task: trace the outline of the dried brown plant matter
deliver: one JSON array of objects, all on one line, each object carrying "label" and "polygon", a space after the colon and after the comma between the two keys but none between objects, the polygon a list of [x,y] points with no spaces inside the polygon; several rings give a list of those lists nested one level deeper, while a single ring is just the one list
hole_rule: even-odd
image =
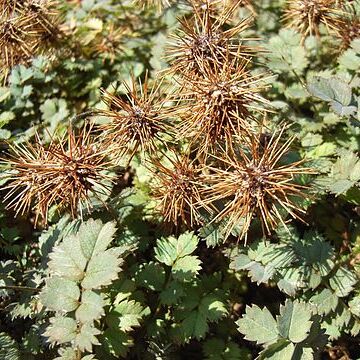
[{"label": "dried brown plant matter", "polygon": [[218,159],[223,165],[219,167],[208,166],[208,173],[203,177],[208,186],[201,195],[206,198],[205,204],[209,205],[215,201],[225,201],[224,208],[215,217],[213,221],[226,220],[226,232],[228,236],[237,225],[242,224],[242,229],[239,237],[246,239],[249,228],[254,216],[258,217],[261,221],[263,231],[266,236],[281,222],[285,227],[284,210],[294,218],[300,219],[299,214],[304,211],[299,209],[292,197],[303,197],[305,187],[295,183],[294,180],[297,175],[312,173],[310,169],[301,166],[302,161],[282,164],[283,157],[288,151],[293,139],[280,143],[284,128],[278,133],[274,133],[270,138],[259,134],[252,138],[247,147],[237,149],[236,153],[222,153]]},{"label": "dried brown plant matter", "polygon": [[198,207],[201,199],[199,190],[201,186],[198,180],[202,169],[186,155],[179,156],[174,154],[174,158],[165,158],[166,164],[159,160],[153,160],[153,168],[155,183],[153,190],[154,197],[158,202],[158,210],[163,216],[166,223],[177,226],[183,224],[189,227],[193,227],[201,222]]},{"label": "dried brown plant matter", "polygon": [[355,8],[349,8],[345,13],[343,19],[342,17],[342,22],[341,26],[337,30],[337,36],[341,42],[341,50],[345,50],[350,47],[351,43],[354,39],[360,38],[360,13],[355,10]]},{"label": "dried brown plant matter", "polygon": [[0,71],[5,79],[12,68],[18,64],[27,64],[32,57],[41,54],[48,49],[52,42],[60,36],[60,31],[58,28],[58,23],[59,19],[58,14],[54,7],[56,3],[52,1],[38,0],[29,0],[25,1],[17,1],[0,3],[3,7],[0,11]]},{"label": "dried brown plant matter", "polygon": [[65,209],[70,211],[73,218],[77,217],[79,211],[81,216],[83,207],[90,208],[89,197],[91,193],[98,194],[108,192],[105,183],[111,179],[103,172],[108,166],[105,153],[94,140],[91,135],[91,126],[87,126],[77,135],[73,129],[69,128],[67,136],[59,137],[53,137],[50,145],[43,145],[37,135],[34,145],[30,143],[10,145],[11,153],[9,159],[3,159],[11,167],[5,175],[7,182],[2,189],[8,191],[4,199],[7,204],[7,208],[15,210],[16,214],[25,214],[32,210],[35,214],[35,225],[41,217],[43,223],[47,224],[49,208],[53,205],[57,205],[59,209]]},{"label": "dried brown plant matter", "polygon": [[233,136],[239,134],[247,136],[253,132],[253,123],[256,119],[253,113],[266,111],[267,100],[259,94],[268,87],[266,83],[267,77],[262,75],[252,75],[248,67],[250,60],[243,60],[238,65],[236,59],[231,60],[228,58],[222,65],[213,67],[209,66],[203,69],[203,78],[185,77],[179,99],[182,104],[179,109],[182,119],[179,125],[179,138],[186,138],[202,153],[206,154],[219,144],[231,145]]},{"label": "dried brown plant matter", "polygon": [[248,18],[242,21],[236,26],[232,27],[227,30],[222,29],[231,14],[231,11],[226,11],[220,15],[217,19],[212,18],[209,11],[200,11],[194,7],[194,16],[189,20],[186,18],[179,20],[181,26],[178,32],[172,36],[172,41],[167,50],[167,56],[170,61],[171,65],[170,71],[180,74],[190,75],[192,73],[201,74],[202,68],[206,66],[221,66],[228,57],[243,57],[248,58],[255,53],[259,51],[259,47],[253,47],[242,44],[244,41],[256,39],[245,38],[239,40],[241,33],[248,29],[252,23],[252,19]]},{"label": "dried brown plant matter", "polygon": [[141,6],[145,7],[149,7],[153,6],[160,10],[171,5],[172,1],[168,0],[134,0],[134,3]]},{"label": "dried brown plant matter", "polygon": [[103,91],[103,100],[107,105],[109,109],[100,111],[99,114],[109,118],[111,121],[101,126],[103,133],[103,139],[105,144],[112,149],[112,154],[116,161],[121,161],[123,156],[126,154],[134,155],[138,150],[152,153],[156,151],[158,147],[158,142],[161,141],[160,133],[167,133],[170,129],[165,122],[164,107],[168,99],[159,93],[161,81],[150,88],[146,77],[143,83],[139,80],[138,83],[133,77],[131,84],[123,83],[126,90],[126,95],[113,95],[106,91]]},{"label": "dried brown plant matter", "polygon": [[320,36],[319,28],[320,24],[324,24],[329,31],[331,30],[336,31],[340,25],[339,16],[341,12],[337,5],[337,0],[287,0],[287,3],[283,18],[288,27],[293,28],[300,32],[304,39],[309,35],[313,35]]}]

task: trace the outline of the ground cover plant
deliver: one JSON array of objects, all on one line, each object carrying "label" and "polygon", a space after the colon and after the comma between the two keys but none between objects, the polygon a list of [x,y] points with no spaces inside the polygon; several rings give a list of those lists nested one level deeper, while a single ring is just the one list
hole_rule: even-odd
[{"label": "ground cover plant", "polygon": [[360,1],[333,0],[213,0],[155,1],[127,0],[0,0],[0,359],[110,360],[115,359],[355,359],[360,358],[360,92]]}]

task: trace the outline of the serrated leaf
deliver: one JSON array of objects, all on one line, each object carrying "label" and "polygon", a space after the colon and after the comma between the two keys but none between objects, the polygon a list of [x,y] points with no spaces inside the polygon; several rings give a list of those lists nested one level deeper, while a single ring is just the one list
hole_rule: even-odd
[{"label": "serrated leaf", "polygon": [[84,276],[84,272],[87,262],[85,257],[82,253],[80,245],[79,237],[75,235],[70,235],[66,237],[60,245],[54,247],[53,252],[49,255],[50,259],[48,266],[51,274],[63,277],[70,280],[77,281],[81,280]]},{"label": "serrated leaf", "polygon": [[159,291],[163,288],[165,281],[165,271],[161,265],[151,262],[147,264],[142,264],[136,274],[136,278],[138,283],[142,286],[154,291]]},{"label": "serrated leaf", "polygon": [[355,297],[348,303],[350,311],[355,315],[360,318],[360,296],[358,295]]},{"label": "serrated leaf", "polygon": [[83,351],[92,352],[92,346],[95,345],[101,345],[96,337],[97,335],[101,334],[101,331],[96,328],[93,324],[93,323],[88,322],[86,323],[81,325],[79,331],[76,335],[74,342],[74,344],[80,351],[85,352]]},{"label": "serrated leaf", "polygon": [[278,330],[280,335],[284,338],[288,339],[294,343],[299,343],[306,339],[309,333],[312,323],[310,320],[312,315],[310,310],[306,304],[296,301],[292,302],[289,298],[285,303],[285,305],[280,305],[280,314],[277,318]]},{"label": "serrated leaf", "polygon": [[5,333],[1,332],[3,333],[0,333],[0,359],[5,360],[20,360],[20,354],[16,343],[10,336]]},{"label": "serrated leaf", "polygon": [[110,354],[114,356],[119,357],[125,358],[128,351],[131,346],[133,346],[133,340],[130,336],[125,333],[121,331],[116,331],[112,329],[106,329],[101,339],[101,343],[105,350]]},{"label": "serrated leaf", "polygon": [[87,222],[82,224],[79,229],[78,234],[80,235],[80,239],[81,249],[83,254],[88,261],[93,257],[104,252],[107,248],[113,239],[116,229],[114,222],[109,222],[105,224],[102,223],[101,220],[97,220],[89,219]]},{"label": "serrated leaf", "polygon": [[325,288],[319,293],[311,297],[309,301],[310,303],[315,305],[317,310],[318,315],[326,315],[335,310],[337,306],[338,302],[338,297],[329,289]]},{"label": "serrated leaf", "polygon": [[275,320],[267,308],[260,309],[256,304],[251,307],[247,306],[246,311],[242,318],[237,321],[238,329],[241,333],[245,335],[245,339],[252,341],[256,341],[257,344],[270,344],[274,342],[278,339],[278,335],[277,324]]},{"label": "serrated leaf", "polygon": [[275,269],[270,265],[268,265],[264,266],[259,263],[255,262],[254,263],[248,266],[247,268],[249,272],[249,276],[250,276],[252,281],[257,283],[258,285],[261,283],[267,283],[270,278],[274,275],[275,271]]},{"label": "serrated leaf", "polygon": [[332,289],[334,290],[335,294],[339,297],[344,297],[348,295],[354,288],[354,286],[358,281],[358,280],[355,274],[346,268],[344,267],[340,267],[334,275],[330,278],[329,283]]},{"label": "serrated leaf", "polygon": [[70,312],[76,309],[79,305],[80,290],[76,283],[70,280],[65,279],[58,277],[54,277],[48,279],[45,286],[40,295],[40,300],[49,310],[65,312]]},{"label": "serrated leaf", "polygon": [[172,266],[178,258],[181,258],[191,254],[196,248],[198,243],[198,238],[192,233],[187,232],[179,236],[179,238],[177,239],[173,237],[164,238],[157,240],[157,245],[155,249],[155,256],[158,261],[163,263],[168,266]]},{"label": "serrated leaf", "polygon": [[89,290],[85,290],[81,296],[81,301],[80,305],[76,310],[75,315],[76,319],[82,323],[91,322],[95,320],[100,319],[104,314],[104,310],[103,308],[105,304],[101,296],[94,292]]},{"label": "serrated leaf", "polygon": [[51,343],[61,344],[73,341],[75,339],[77,330],[77,325],[75,320],[71,318],[67,317],[54,317],[50,319],[50,324],[47,328],[44,334],[48,338]]},{"label": "serrated leaf", "polygon": [[162,304],[168,305],[172,305],[177,304],[180,299],[185,293],[182,284],[176,281],[172,281],[167,287],[167,288],[160,293],[160,300]]},{"label": "serrated leaf", "polygon": [[228,313],[227,309],[224,303],[220,300],[218,296],[214,295],[207,295],[203,298],[202,298],[199,306],[199,310],[201,313],[205,315],[206,319],[207,319],[212,322],[218,321],[223,317],[227,315]]},{"label": "serrated leaf", "polygon": [[198,273],[201,269],[201,260],[196,256],[187,256],[177,259],[172,268],[172,272],[173,276],[174,279],[180,281],[192,280]]},{"label": "serrated leaf", "polygon": [[125,332],[132,331],[134,327],[140,326],[140,319],[142,318],[143,308],[141,304],[136,302],[133,300],[125,300],[118,304],[108,315],[106,319],[108,325],[114,329],[119,329]]},{"label": "serrated leaf", "polygon": [[110,285],[112,281],[118,278],[118,274],[121,270],[120,265],[122,264],[122,260],[110,249],[106,251],[95,256],[91,258],[87,266],[85,276],[81,283],[82,287],[85,289],[98,289],[103,286]]},{"label": "serrated leaf", "polygon": [[264,350],[260,353],[258,360],[296,360],[292,358],[294,353],[295,348],[294,344],[288,341],[281,339],[276,342],[276,343],[269,346]]},{"label": "serrated leaf", "polygon": [[202,313],[197,311],[193,311],[182,321],[181,325],[181,329],[184,335],[185,339],[188,339],[194,337],[199,340],[205,337],[206,334],[209,328],[207,322],[206,316]]}]

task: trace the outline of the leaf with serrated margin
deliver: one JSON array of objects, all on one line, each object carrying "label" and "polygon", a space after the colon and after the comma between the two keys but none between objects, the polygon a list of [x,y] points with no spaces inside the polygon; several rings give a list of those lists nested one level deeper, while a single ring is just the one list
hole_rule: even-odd
[{"label": "leaf with serrated margin", "polygon": [[80,330],[76,335],[75,339],[74,344],[79,350],[83,352],[86,351],[88,352],[92,352],[92,345],[100,345],[100,344],[96,336],[100,334],[102,332],[96,328],[93,324],[94,323],[86,323],[81,325]]},{"label": "leaf with serrated margin", "polygon": [[165,271],[161,265],[156,263],[151,262],[147,263],[141,265],[138,270],[136,274],[136,280],[138,284],[151,290],[155,291],[159,291],[163,288],[165,281]]},{"label": "leaf with serrated margin", "polygon": [[48,267],[51,274],[60,276],[67,279],[71,280],[76,281],[82,280],[84,276],[84,272],[86,265],[87,261],[81,250],[79,238],[78,236],[72,234],[65,238],[61,244],[53,248],[53,252],[49,256],[50,260],[48,264]]},{"label": "leaf with serrated margin", "polygon": [[80,290],[76,283],[70,280],[58,277],[54,277],[48,279],[44,288],[40,294],[40,300],[49,310],[66,312],[70,312],[76,309],[79,305]]},{"label": "leaf with serrated margin", "polygon": [[116,229],[114,222],[109,222],[105,224],[102,223],[101,220],[96,220],[90,219],[81,225],[77,235],[80,239],[80,243],[82,252],[85,257],[88,261],[93,258],[105,251],[113,239]]},{"label": "leaf with serrated margin", "polygon": [[87,266],[85,276],[81,284],[83,288],[88,289],[98,289],[103,286],[110,285],[112,281],[118,278],[118,274],[121,270],[120,266],[122,263],[122,259],[117,256],[116,252],[111,249],[107,250],[107,251],[100,253],[95,256],[91,258]]},{"label": "leaf with serrated margin", "polygon": [[237,321],[238,329],[241,333],[245,335],[245,339],[250,341],[254,341],[258,344],[270,344],[276,341],[279,337],[277,328],[277,324],[275,320],[267,308],[260,309],[256,304],[251,307],[247,306],[246,311],[242,318]]},{"label": "leaf with serrated margin", "polygon": [[355,315],[360,318],[360,295],[358,295],[355,297],[348,303],[351,313]]},{"label": "leaf with serrated margin", "polygon": [[258,360],[296,360],[292,358],[294,353],[295,348],[294,344],[286,340],[282,339],[281,339],[276,342],[276,343],[271,345],[261,352],[259,357]]},{"label": "leaf with serrated margin", "polygon": [[348,269],[344,267],[340,267],[334,275],[330,278],[329,283],[331,287],[334,291],[337,296],[340,297],[344,297],[348,295],[354,288],[355,285],[358,281],[357,276],[352,272]]},{"label": "leaf with serrated margin", "polygon": [[131,346],[133,346],[133,339],[127,334],[120,330],[116,331],[112,329],[107,329],[101,337],[101,343],[103,348],[104,346],[105,351],[114,356],[117,357],[125,358],[128,351]]},{"label": "leaf with serrated margin", "polygon": [[124,300],[117,305],[108,315],[106,318],[106,321],[109,326],[114,329],[119,329],[125,332],[132,331],[134,327],[140,326],[140,321],[143,315],[143,308],[141,304],[132,300]]},{"label": "leaf with serrated margin", "polygon": [[49,338],[49,342],[57,344],[61,344],[73,341],[76,336],[77,326],[76,322],[73,318],[67,317],[51,317],[50,320],[50,324],[47,328],[44,335]]},{"label": "leaf with serrated margin", "polygon": [[312,323],[310,320],[312,315],[310,310],[308,306],[304,303],[298,302],[296,299],[293,303],[289,298],[285,303],[285,305],[280,305],[280,315],[277,316],[277,321],[279,334],[284,338],[288,339],[294,343],[299,343],[306,339],[309,333]]},{"label": "leaf with serrated margin", "polygon": [[334,292],[329,289],[325,288],[320,293],[316,294],[310,298],[309,302],[310,304],[314,304],[316,308],[317,314],[322,315],[326,315],[330,313],[331,311],[335,311],[336,308],[338,303],[338,298],[334,293]]},{"label": "leaf with serrated margin", "polygon": [[172,268],[172,273],[175,280],[181,281],[192,280],[198,273],[201,269],[201,260],[196,256],[186,256],[176,260],[176,261]]},{"label": "leaf with serrated margin", "polygon": [[0,333],[0,359],[5,360],[20,360],[20,354],[16,343],[10,336],[5,333]]},{"label": "leaf with serrated margin", "polygon": [[206,334],[209,329],[207,322],[206,316],[202,313],[197,311],[193,311],[182,321],[181,325],[181,329],[183,333],[185,339],[188,339],[194,337],[199,340],[205,337]]},{"label": "leaf with serrated margin", "polygon": [[160,299],[162,304],[168,305],[172,305],[177,304],[181,297],[184,296],[185,292],[184,291],[183,284],[176,281],[172,281],[160,294]]},{"label": "leaf with serrated margin", "polygon": [[98,294],[90,290],[85,290],[82,294],[81,298],[81,302],[75,313],[76,319],[82,323],[91,322],[95,320],[100,319],[104,314],[104,310],[103,308],[105,304],[101,296]]}]

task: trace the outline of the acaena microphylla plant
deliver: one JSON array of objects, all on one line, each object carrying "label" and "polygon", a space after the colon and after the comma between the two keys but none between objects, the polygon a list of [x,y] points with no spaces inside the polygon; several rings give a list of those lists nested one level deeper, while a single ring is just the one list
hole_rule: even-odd
[{"label": "acaena microphylla plant", "polygon": [[210,66],[216,66],[221,67],[228,57],[241,57],[248,58],[259,50],[260,48],[243,44],[248,40],[255,40],[246,38],[241,39],[241,33],[248,29],[252,22],[252,18],[248,18],[243,20],[237,25],[226,30],[222,28],[231,15],[231,11],[225,11],[218,15],[216,19],[210,16],[210,11],[202,11],[193,6],[194,12],[194,16],[189,20],[185,18],[179,20],[181,26],[177,33],[172,36],[172,41],[168,47],[167,52],[167,56],[171,65],[169,71],[181,75],[190,76],[191,73],[200,74],[203,67]]},{"label": "acaena microphylla plant", "polygon": [[162,214],[165,223],[176,226],[185,225],[190,228],[201,223],[201,217],[198,205],[202,203],[200,195],[201,184],[199,177],[202,171],[202,166],[199,165],[186,154],[180,155],[173,153],[173,157],[166,156],[163,160],[153,159],[151,166],[154,177],[153,195],[157,202],[157,210]]},{"label": "acaena microphylla plant", "polygon": [[143,83],[132,78],[131,84],[123,83],[127,93],[123,95],[115,95],[103,90],[103,100],[107,105],[109,109],[99,111],[99,114],[110,119],[110,121],[99,128],[103,131],[102,138],[105,144],[111,148],[113,157],[115,162],[122,160],[124,155],[130,154],[130,158],[139,150],[152,153],[156,151],[158,147],[158,142],[161,141],[161,134],[168,133],[170,128],[166,121],[166,116],[165,105],[169,101],[167,97],[162,96],[159,91],[162,82],[155,83],[151,88],[146,77]]},{"label": "acaena microphylla plant", "polygon": [[340,49],[345,50],[349,47],[354,39],[360,38],[360,8],[356,9],[354,5],[352,6],[345,7],[343,16],[341,18],[341,24],[336,31],[336,35],[340,41]]},{"label": "acaena microphylla plant", "polygon": [[56,9],[57,2],[49,0],[44,1],[38,0],[28,0],[24,1],[5,2],[1,4],[0,13],[0,52],[1,56],[0,63],[0,71],[3,75],[5,81],[8,74],[15,65],[22,64],[27,64],[33,56],[46,53],[51,49],[55,48],[55,42],[60,39],[62,32],[59,27],[59,13]]},{"label": "acaena microphylla plant", "polygon": [[338,5],[338,0],[287,0],[286,7],[284,13],[283,20],[288,27],[296,29],[300,33],[302,34],[304,40],[307,36],[312,35],[320,36],[319,25],[324,24],[328,31],[334,31],[338,30],[340,23],[339,16],[342,12]]},{"label": "acaena microphylla plant", "polygon": [[245,146],[240,143],[238,148],[234,148],[234,152],[225,152],[214,157],[223,164],[216,167],[208,164],[207,171],[203,176],[206,186],[201,193],[207,205],[217,201],[225,201],[224,207],[215,217],[213,221],[226,219],[226,232],[228,236],[236,226],[242,223],[242,228],[239,237],[246,240],[248,231],[253,219],[256,215],[261,221],[264,235],[270,235],[272,230],[281,222],[286,228],[284,210],[293,218],[301,220],[300,214],[305,212],[295,202],[293,197],[304,197],[306,187],[295,182],[295,178],[299,175],[312,173],[311,169],[302,166],[303,160],[290,163],[283,163],[282,160],[290,148],[293,138],[282,143],[281,139],[285,128],[284,127],[278,132],[274,132],[270,137],[260,133],[248,138]]},{"label": "acaena microphylla plant", "polygon": [[35,226],[40,218],[45,225],[48,221],[48,214],[51,206],[56,205],[59,210],[69,210],[73,218],[82,216],[83,207],[90,209],[90,195],[105,194],[109,191],[106,183],[110,183],[111,177],[106,173],[109,166],[106,155],[106,151],[102,148],[99,142],[95,143],[91,133],[92,125],[87,125],[79,133],[70,126],[65,136],[54,135],[49,145],[44,145],[37,135],[35,143],[31,143],[10,145],[10,156],[3,160],[9,167],[2,179],[7,181],[1,189],[7,192],[4,198],[8,209],[13,209],[18,214],[23,215],[33,210],[35,216]]},{"label": "acaena microphylla plant", "polygon": [[220,65],[202,67],[203,77],[196,77],[186,76],[181,82],[182,88],[179,95],[181,106],[181,120],[179,124],[179,138],[189,139],[192,145],[198,149],[199,153],[206,154],[218,145],[225,142],[226,146],[231,146],[233,135],[248,135],[252,133],[257,120],[253,113],[262,113],[267,111],[269,102],[260,95],[268,86],[269,76],[264,74],[252,75],[249,68],[250,60],[243,59],[240,63],[235,59],[228,58]]}]

